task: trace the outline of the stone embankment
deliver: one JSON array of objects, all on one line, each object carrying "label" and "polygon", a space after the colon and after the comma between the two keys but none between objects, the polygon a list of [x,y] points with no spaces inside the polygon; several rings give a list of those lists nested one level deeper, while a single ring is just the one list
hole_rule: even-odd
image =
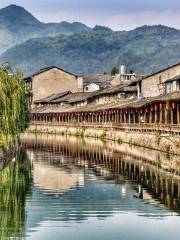
[{"label": "stone embankment", "polygon": [[118,129],[113,127],[109,125],[105,127],[99,126],[84,126],[86,125],[76,126],[71,124],[61,125],[56,125],[36,124],[32,124],[26,132],[37,133],[46,133],[53,134],[66,135],[96,138],[108,140],[116,141],[120,143],[128,143],[134,145],[141,146],[161,151],[169,153],[174,154],[180,155],[180,136],[166,132],[162,132],[158,130],[148,131],[141,131],[137,129],[137,131],[129,131],[129,129]]}]

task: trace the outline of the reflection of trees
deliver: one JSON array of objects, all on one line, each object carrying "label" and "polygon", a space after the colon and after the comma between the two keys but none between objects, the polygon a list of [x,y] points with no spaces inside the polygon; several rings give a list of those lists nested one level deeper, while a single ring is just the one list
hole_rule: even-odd
[{"label": "reflection of trees", "polygon": [[7,239],[11,237],[17,238],[21,238],[23,234],[25,218],[25,203],[26,195],[30,192],[31,178],[31,164],[25,152],[21,152],[15,160],[10,162],[7,167],[4,168],[0,173],[0,239]]}]

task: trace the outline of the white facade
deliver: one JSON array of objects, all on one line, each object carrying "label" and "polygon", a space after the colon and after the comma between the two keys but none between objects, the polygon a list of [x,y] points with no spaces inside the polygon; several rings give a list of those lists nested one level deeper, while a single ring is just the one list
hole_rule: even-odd
[{"label": "white facade", "polygon": [[84,87],[84,92],[93,92],[99,90],[100,90],[100,86],[99,85],[94,83],[91,83],[87,85]]},{"label": "white facade", "polygon": [[137,75],[134,73],[127,73],[127,70],[125,65],[120,65],[119,68],[119,74],[116,75],[111,82],[112,85],[115,86],[120,84],[121,83],[125,81],[130,81],[135,80]]}]

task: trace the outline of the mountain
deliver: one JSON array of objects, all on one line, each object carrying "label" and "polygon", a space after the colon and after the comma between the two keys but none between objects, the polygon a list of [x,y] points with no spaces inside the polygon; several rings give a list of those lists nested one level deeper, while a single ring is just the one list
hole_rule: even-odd
[{"label": "mountain", "polygon": [[97,32],[103,32],[101,33],[105,32],[103,33],[107,32],[111,33],[114,31],[112,29],[104,26],[97,25],[91,30]]},{"label": "mountain", "polygon": [[50,23],[46,24],[39,21],[30,13],[23,8],[15,5],[11,5],[0,10],[0,54],[6,50],[11,47],[21,43],[31,38],[34,38],[48,36],[56,36],[60,34],[70,35],[72,34],[92,30],[85,25],[81,23],[76,22],[72,23],[65,22],[57,23]]},{"label": "mountain", "polygon": [[26,75],[46,66],[52,65],[56,65],[70,71],[78,74],[110,72],[111,68],[120,64],[125,64],[131,69],[138,73],[147,74],[151,73],[169,65],[180,61],[180,30],[175,29],[159,25],[155,26],[144,26],[131,31],[114,32],[108,29],[96,27],[96,29],[88,32],[79,33],[68,36],[62,35],[53,37],[30,39],[24,43],[10,49],[0,56],[0,63],[8,61],[13,67],[21,69]]}]

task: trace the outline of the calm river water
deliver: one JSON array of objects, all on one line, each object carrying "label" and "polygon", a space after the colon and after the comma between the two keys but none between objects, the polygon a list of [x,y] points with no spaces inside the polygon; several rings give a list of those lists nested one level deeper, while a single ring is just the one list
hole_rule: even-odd
[{"label": "calm river water", "polygon": [[155,151],[112,142],[103,142],[99,140],[60,136],[59,137],[43,135],[39,136],[30,135],[22,137],[22,147],[20,159],[12,161],[5,165],[0,174],[0,239],[57,240],[120,240],[141,240],[168,239],[179,240],[180,216],[180,166],[178,157],[166,155]]}]

